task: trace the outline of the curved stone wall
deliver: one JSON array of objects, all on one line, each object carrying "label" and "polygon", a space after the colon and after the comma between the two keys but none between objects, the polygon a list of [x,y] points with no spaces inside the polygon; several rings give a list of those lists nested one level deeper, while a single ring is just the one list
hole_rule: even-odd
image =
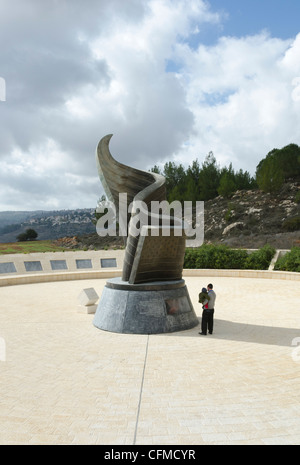
[{"label": "curved stone wall", "polygon": [[44,253],[18,254],[4,255],[0,256],[0,286],[40,282],[93,278],[101,278],[119,276],[122,269],[124,256],[124,250],[104,250],[100,251],[89,251]]},{"label": "curved stone wall", "polygon": [[[0,255],[0,286],[31,283],[71,280],[109,278],[121,276],[125,251],[123,250],[103,250],[99,251],[91,251],[43,253],[22,254]],[[233,270],[199,269],[183,269],[183,277],[196,276],[206,276],[231,277],[269,279],[300,280],[300,273],[290,272],[283,272],[270,270]]]}]

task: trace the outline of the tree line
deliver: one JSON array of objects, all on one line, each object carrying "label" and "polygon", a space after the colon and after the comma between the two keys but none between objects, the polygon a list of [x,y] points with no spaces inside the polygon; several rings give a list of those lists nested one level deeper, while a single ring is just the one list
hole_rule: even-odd
[{"label": "tree line", "polygon": [[218,164],[213,152],[209,152],[201,166],[197,158],[186,170],[183,165],[172,162],[167,162],[161,170],[156,164],[150,171],[164,175],[166,182],[167,198],[169,202],[176,200],[183,201],[187,200],[194,201],[200,200],[205,201],[212,199],[220,195],[228,199],[238,190],[260,189],[265,192],[269,192],[273,193],[279,190],[285,181],[300,178],[300,147],[295,144],[291,144],[279,149],[273,149],[265,158],[261,160],[257,166],[255,176],[251,176],[249,172],[241,170],[235,171],[231,164],[227,167],[220,167]]}]

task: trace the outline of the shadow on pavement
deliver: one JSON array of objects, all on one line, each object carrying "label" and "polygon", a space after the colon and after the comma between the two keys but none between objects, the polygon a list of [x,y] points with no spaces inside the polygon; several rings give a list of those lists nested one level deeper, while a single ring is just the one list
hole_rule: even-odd
[{"label": "shadow on pavement", "polygon": [[[292,347],[292,342],[296,337],[300,337],[300,328],[289,328],[242,323],[226,320],[214,319],[214,331],[213,335],[207,335],[208,338],[256,343]],[[201,318],[199,318],[199,325],[196,327],[190,330],[174,333],[169,333],[170,336],[176,334],[176,336],[195,337],[200,337],[198,333],[201,331]]]}]

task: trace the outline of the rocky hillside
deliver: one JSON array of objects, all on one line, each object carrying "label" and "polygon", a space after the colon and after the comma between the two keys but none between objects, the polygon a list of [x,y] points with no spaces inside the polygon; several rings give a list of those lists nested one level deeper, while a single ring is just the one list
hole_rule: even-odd
[{"label": "rocky hillside", "polygon": [[[223,243],[231,247],[244,248],[259,248],[268,243],[278,249],[289,249],[294,246],[300,246],[300,182],[285,183],[277,194],[265,193],[259,190],[237,191],[229,200],[220,196],[212,200],[205,202],[205,241],[218,244]],[[125,246],[121,237],[111,238],[100,238],[95,233],[75,237],[72,241],[73,248],[87,249],[119,248]],[[64,238],[57,241],[61,245],[67,246],[69,239]]]},{"label": "rocky hillside", "polygon": [[237,191],[230,200],[218,197],[205,203],[205,242],[223,243],[233,247],[259,248],[267,243],[281,249],[289,249],[294,246],[300,246],[300,193],[300,182],[285,183],[280,191],[274,195],[257,190]]}]

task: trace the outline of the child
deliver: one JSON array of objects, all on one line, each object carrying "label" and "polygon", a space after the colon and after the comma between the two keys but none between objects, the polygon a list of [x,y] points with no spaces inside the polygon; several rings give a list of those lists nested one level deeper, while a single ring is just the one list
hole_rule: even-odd
[{"label": "child", "polygon": [[208,308],[208,302],[210,299],[208,292],[206,288],[202,288],[202,290],[200,294],[199,295],[199,303],[202,303],[202,307],[203,309]]}]

